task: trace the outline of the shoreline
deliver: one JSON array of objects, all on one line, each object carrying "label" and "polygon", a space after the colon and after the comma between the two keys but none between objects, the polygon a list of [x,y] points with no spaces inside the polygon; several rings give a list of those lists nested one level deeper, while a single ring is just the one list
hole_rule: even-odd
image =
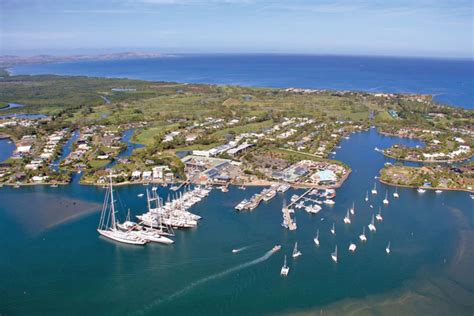
[{"label": "shoreline", "polygon": [[379,182],[386,185],[398,187],[411,188],[416,189],[421,188],[431,190],[453,191],[458,191],[465,192],[474,193],[474,189],[455,188],[435,187],[418,186],[402,184],[396,184],[385,181],[379,178]]},{"label": "shoreline", "polygon": [[384,150],[381,150],[383,155],[388,158],[395,159],[393,160],[400,161],[412,162],[423,163],[431,164],[436,163],[452,163],[468,161],[474,156],[474,154],[469,157],[460,159],[446,160],[421,160],[413,159],[397,158],[388,154],[386,154]]}]

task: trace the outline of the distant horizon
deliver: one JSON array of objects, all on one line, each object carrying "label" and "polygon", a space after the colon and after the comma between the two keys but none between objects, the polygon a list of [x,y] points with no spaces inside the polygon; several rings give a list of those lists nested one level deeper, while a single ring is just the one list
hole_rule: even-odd
[{"label": "distant horizon", "polygon": [[[335,53],[291,52],[170,52],[165,52],[158,50],[145,50],[147,49],[139,50],[97,50],[82,50],[60,51],[49,51],[33,53],[23,53],[19,52],[15,53],[2,53],[0,57],[6,57],[10,56],[28,58],[40,56],[63,57],[88,56],[115,55],[130,53],[133,54],[149,54],[164,55],[161,57],[186,56],[197,56],[201,55],[210,56],[233,56],[231,55],[242,56],[247,55],[252,56],[256,55],[283,56],[317,56],[322,57],[326,56],[331,57],[366,57],[375,58],[428,59],[455,60],[469,60],[474,61],[474,55],[468,56],[458,56],[414,55],[402,55],[380,54]],[[159,56],[149,58],[160,58]]]}]

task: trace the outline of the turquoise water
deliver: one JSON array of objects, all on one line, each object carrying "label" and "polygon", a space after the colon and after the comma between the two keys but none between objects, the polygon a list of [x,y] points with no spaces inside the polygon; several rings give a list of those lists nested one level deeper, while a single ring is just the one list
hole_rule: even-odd
[{"label": "turquoise water", "polygon": [[15,66],[10,70],[15,74],[45,74],[80,75],[194,83],[220,84],[280,88],[296,87],[301,88],[346,90],[358,90],[372,92],[407,93],[419,93],[432,94],[438,102],[469,108],[474,108],[474,60],[470,59],[462,60],[446,59],[411,58],[356,56],[278,55],[179,55],[167,58],[147,59],[76,62],[49,64],[23,65]]},{"label": "turquoise water", "polygon": [[[387,189],[391,193],[395,189],[378,184],[379,195],[369,202],[376,208],[371,209],[363,199],[367,190],[372,187],[378,171],[388,159],[373,150],[374,146],[385,148],[397,142],[413,146],[416,141],[381,136],[372,129],[342,141],[335,157],[350,165],[353,171],[343,187],[337,191],[336,205],[324,208],[316,217],[298,209],[296,215],[298,230],[290,233],[280,227],[282,199],[288,199],[296,191],[290,190],[252,212],[236,213],[233,208],[243,197],[249,197],[262,188],[249,188],[244,191],[232,186],[229,193],[214,191],[191,210],[203,217],[198,228],[177,232],[174,246],[152,244],[142,247],[122,245],[99,237],[96,231],[104,189],[74,184],[56,188],[37,186],[18,189],[7,187],[0,188],[0,250],[0,313],[8,314],[96,314],[241,315],[282,314],[302,312],[345,314],[358,306],[375,308],[388,300],[398,304],[397,295],[409,295],[396,308],[404,308],[405,314],[471,315],[474,310],[472,301],[474,284],[472,277],[473,200],[464,192],[426,193],[422,195],[411,189],[399,189],[400,198],[383,207],[384,221],[378,225],[376,234],[367,233],[368,242],[362,246],[357,240],[363,225],[367,225],[374,211],[381,204]],[[141,213],[146,207],[146,200],[136,197],[146,189],[143,185],[116,187],[120,197],[118,203],[124,211],[131,208],[133,214]],[[279,275],[285,253],[290,256],[295,240],[304,255],[296,260],[289,259],[290,273],[286,279]],[[356,215],[351,225],[345,227],[342,220],[353,200],[356,205]],[[337,243],[339,247],[339,263],[334,265],[329,256]],[[282,250],[272,256],[265,253],[276,244],[282,244]],[[321,247],[316,249],[312,239],[319,227]],[[347,250],[350,240],[358,244],[356,254],[350,254]],[[393,252],[388,257],[384,250],[390,240]],[[336,237],[331,236],[328,229],[336,222]],[[169,190],[159,187],[159,194],[166,198]],[[248,247],[234,255],[231,249]]]}]

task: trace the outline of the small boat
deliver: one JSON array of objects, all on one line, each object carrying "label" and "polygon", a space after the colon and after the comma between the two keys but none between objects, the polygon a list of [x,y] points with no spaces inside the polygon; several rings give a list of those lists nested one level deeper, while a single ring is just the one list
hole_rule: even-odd
[{"label": "small boat", "polygon": [[155,187],[151,187],[153,188],[150,190],[155,191],[157,190],[157,187],[153,186]]},{"label": "small boat", "polygon": [[336,263],[338,262],[337,248],[337,244],[335,247],[335,250],[331,255],[332,260]]},{"label": "small boat", "polygon": [[320,243],[319,238],[319,228],[317,231],[316,237],[313,239],[315,244],[319,247]]},{"label": "small boat", "polygon": [[377,221],[382,221],[383,219],[382,215],[381,214],[381,207],[379,207],[379,211],[376,216],[375,215]]},{"label": "small boat", "polygon": [[287,264],[287,257],[285,254],[284,260],[284,264],[281,269],[281,273],[279,273],[283,276],[287,276],[289,272],[289,268]]},{"label": "small boat", "polygon": [[51,184],[50,187],[52,188],[56,188],[59,186],[56,184]]},{"label": "small boat", "polygon": [[391,246],[390,242],[389,242],[386,248],[387,249],[385,249],[387,254],[390,254],[391,251],[390,246]]},{"label": "small boat", "polygon": [[346,216],[345,216],[343,221],[344,221],[345,224],[351,224],[350,214],[350,210],[347,210]]},{"label": "small boat", "polygon": [[388,205],[389,203],[388,197],[388,193],[386,190],[386,195],[384,201],[383,199],[383,204]]},{"label": "small boat", "polygon": [[239,251],[239,249],[232,249],[232,253],[238,253]]},{"label": "small boat", "polygon": [[296,258],[302,255],[301,251],[298,250],[297,246],[297,242],[295,242],[294,251],[293,249],[292,257],[295,258]]},{"label": "small boat", "polygon": [[372,190],[371,191],[372,194],[375,195],[378,193],[376,187],[376,183],[374,183],[374,186]]},{"label": "small boat", "polygon": [[398,188],[397,187],[394,193],[393,194],[394,199],[395,198],[399,198]]},{"label": "small boat", "polygon": [[376,232],[375,222],[374,217],[374,215],[372,215],[372,219],[370,225],[369,223],[368,227],[371,232]]},{"label": "small boat", "polygon": [[439,189],[438,189],[434,191],[436,192],[434,193],[439,194],[443,192],[443,191]]},{"label": "small boat", "polygon": [[327,199],[322,202],[328,205],[333,205],[336,203],[332,200],[328,199]]},{"label": "small boat", "polygon": [[320,212],[322,208],[320,208],[322,207],[316,204],[315,204],[311,206],[306,206],[305,208],[306,212],[310,213],[311,214],[316,214]]},{"label": "small boat", "polygon": [[137,197],[141,197],[140,198],[144,196],[144,195],[145,194],[141,193],[137,195]]},{"label": "small boat", "polygon": [[369,191],[367,191],[365,199],[366,202],[369,201],[368,192]]},{"label": "small boat", "polygon": [[356,244],[352,243],[350,244],[348,249],[350,250],[348,251],[355,252],[356,248],[357,248]]},{"label": "small boat", "polygon": [[418,188],[417,191],[419,193],[425,193],[426,191],[426,190],[422,188]]},{"label": "small boat", "polygon": [[474,199],[474,194],[470,194],[471,199]]},{"label": "small boat", "polygon": [[241,190],[246,190],[246,187],[243,185],[242,185],[237,188]]},{"label": "small boat", "polygon": [[336,235],[335,224],[334,222],[333,225],[330,231],[331,231],[332,235]]},{"label": "small boat", "polygon": [[281,249],[281,245],[275,245],[271,250],[272,253],[274,253],[280,250]]},{"label": "small boat", "polygon": [[353,215],[355,214],[355,202],[353,202],[353,204],[351,208],[350,209],[350,214]]},{"label": "small boat", "polygon": [[363,231],[361,235],[360,234],[359,238],[362,242],[366,242],[367,240],[365,233],[365,226],[363,226]]},{"label": "small boat", "polygon": [[221,192],[225,193],[229,192],[229,188],[228,190],[227,186],[222,186],[221,188]]}]

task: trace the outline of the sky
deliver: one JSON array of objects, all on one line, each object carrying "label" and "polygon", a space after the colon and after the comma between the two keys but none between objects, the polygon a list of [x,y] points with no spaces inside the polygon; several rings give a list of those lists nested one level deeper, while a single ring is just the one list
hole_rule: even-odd
[{"label": "sky", "polygon": [[65,55],[85,53],[104,53],[130,51],[137,51],[169,53],[267,53],[411,56],[473,58],[474,42],[474,5],[472,0],[332,0],[291,0],[281,1],[259,0],[0,0],[0,54],[28,55],[39,54],[52,54]]}]

